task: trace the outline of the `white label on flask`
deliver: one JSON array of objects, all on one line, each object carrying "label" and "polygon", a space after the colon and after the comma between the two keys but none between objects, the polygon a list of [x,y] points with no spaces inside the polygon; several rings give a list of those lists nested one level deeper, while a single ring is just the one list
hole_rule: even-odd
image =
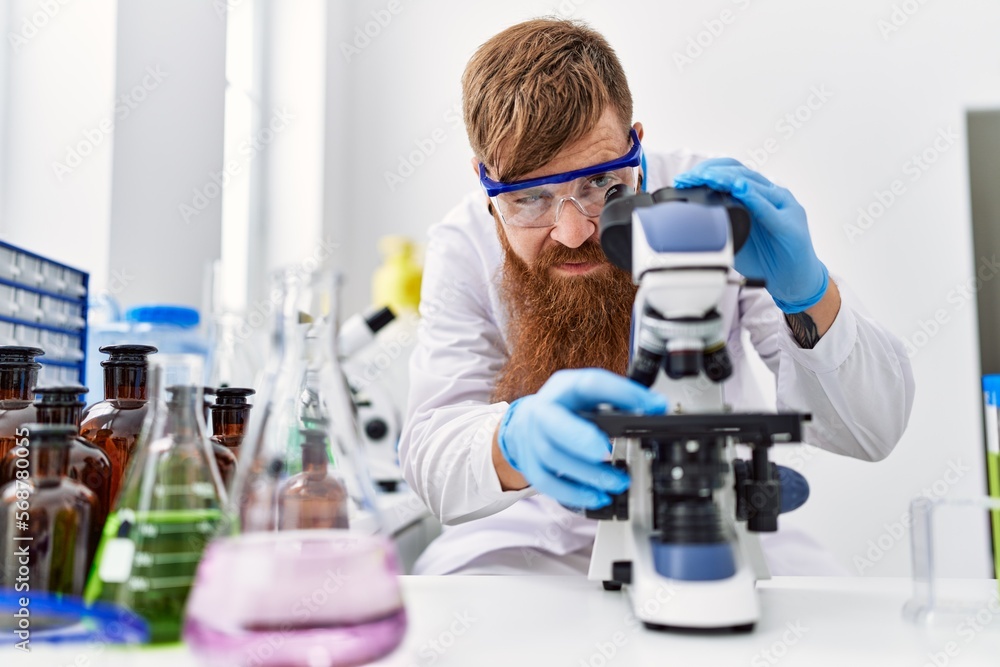
[{"label": "white label on flask", "polygon": [[103,582],[112,583],[125,583],[131,574],[133,559],[135,552],[135,545],[131,540],[124,538],[115,538],[108,541],[103,549],[99,571],[99,577]]}]

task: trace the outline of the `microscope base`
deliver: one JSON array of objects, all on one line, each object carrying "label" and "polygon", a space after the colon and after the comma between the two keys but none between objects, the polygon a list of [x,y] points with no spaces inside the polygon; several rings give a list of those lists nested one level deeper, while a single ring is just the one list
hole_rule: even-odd
[{"label": "microscope base", "polygon": [[724,579],[703,581],[686,581],[666,578],[656,571],[650,545],[650,532],[625,521],[600,521],[588,579],[602,582],[605,591],[620,588],[626,593],[635,616],[649,628],[654,630],[687,632],[691,631],[744,632],[752,630],[759,617],[755,572],[746,548],[756,540],[756,536],[737,531],[738,538],[732,545],[736,552],[737,568],[733,575]]},{"label": "microscope base", "polygon": [[668,579],[656,573],[650,560],[643,564],[637,559],[633,564],[632,583],[623,587],[629,597],[635,616],[650,628],[676,630],[708,630],[751,629],[759,617],[755,578],[749,565],[744,561],[732,577],[716,581],[684,581]]}]

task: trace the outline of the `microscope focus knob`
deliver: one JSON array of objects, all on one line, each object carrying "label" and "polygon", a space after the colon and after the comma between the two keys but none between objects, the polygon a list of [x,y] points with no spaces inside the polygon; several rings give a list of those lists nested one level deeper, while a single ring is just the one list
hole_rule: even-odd
[{"label": "microscope focus knob", "polygon": [[[601,508],[585,510],[584,514],[588,519],[603,520],[617,520],[624,521],[629,519],[629,492],[627,488],[626,490],[618,494],[609,494],[611,499],[611,503]],[[623,460],[616,460],[612,462],[613,467],[623,471],[628,472],[628,468],[627,463]]]},{"label": "microscope focus knob", "polygon": [[384,420],[380,418],[374,418],[365,423],[365,434],[372,440],[380,440],[386,436],[388,432],[388,426]]}]

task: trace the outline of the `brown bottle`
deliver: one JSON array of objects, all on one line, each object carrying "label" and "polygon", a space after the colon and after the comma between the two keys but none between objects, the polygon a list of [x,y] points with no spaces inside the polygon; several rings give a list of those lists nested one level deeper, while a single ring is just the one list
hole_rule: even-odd
[{"label": "brown bottle", "polygon": [[349,498],[344,484],[331,474],[328,467],[326,432],[321,430],[301,430],[302,472],[289,477],[278,490],[278,530],[338,528],[349,528],[348,509]]},{"label": "brown bottle", "polygon": [[148,355],[155,353],[157,348],[147,345],[112,345],[99,348],[101,352],[109,355],[108,359],[101,362],[104,371],[105,399],[88,407],[82,417],[80,434],[106,454],[111,465],[111,482],[110,495],[112,507],[117,496],[147,410]]},{"label": "brown bottle", "polygon": [[11,346],[0,346],[0,460],[13,448],[19,439],[16,435],[16,430],[25,423],[36,422],[32,391],[37,381],[38,370],[41,366],[34,358],[43,355],[44,351],[35,347]]},{"label": "brown bottle", "polygon": [[[20,433],[27,436],[27,447],[19,446],[15,449],[26,463],[17,465],[19,477],[22,470],[26,473],[0,489],[0,534],[6,547],[0,551],[0,584],[18,590],[43,591],[78,596],[82,595],[89,567],[89,556],[93,551],[93,522],[98,509],[98,500],[93,492],[67,476],[70,449],[75,426],[30,424],[20,429]],[[20,568],[27,565],[27,573]],[[22,584],[29,588],[18,589]]]},{"label": "brown bottle", "polygon": [[[86,486],[97,496],[99,504],[98,512],[94,519],[95,537],[99,537],[100,532],[110,508],[111,466],[107,456],[91,443],[80,436],[77,431],[72,438],[69,453],[68,477]],[[34,404],[39,424],[69,425],[78,430],[84,402],[78,399],[89,390],[82,386],[59,386],[55,387],[39,387],[35,389],[36,400]],[[18,457],[15,449],[5,456],[0,464],[0,486],[14,479]],[[96,538],[92,546],[96,549]]]},{"label": "brown bottle", "polygon": [[[237,458],[235,454],[225,447],[212,439],[211,442],[212,450],[221,479],[227,492],[231,489],[237,470]],[[168,387],[167,391],[170,395],[172,400],[181,400],[173,398],[173,392],[180,391],[186,392],[191,389],[188,387]],[[207,409],[207,403],[204,398],[203,393],[202,404],[202,415]],[[202,391],[209,391],[216,393],[212,388],[204,387]],[[202,434],[206,432],[204,423],[201,424]]]},{"label": "brown bottle", "polygon": [[255,390],[248,388],[225,387],[215,390],[216,399],[211,408],[211,414],[212,440],[224,446],[238,458],[239,450],[246,432],[251,406],[248,402],[248,397],[255,394]]}]

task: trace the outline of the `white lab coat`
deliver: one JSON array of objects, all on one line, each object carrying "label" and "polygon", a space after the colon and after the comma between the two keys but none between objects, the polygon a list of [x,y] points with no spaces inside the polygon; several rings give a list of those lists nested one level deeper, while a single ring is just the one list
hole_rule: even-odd
[{"label": "white lab coat", "polygon": [[[398,451],[404,478],[446,527],[442,535],[427,548],[415,567],[415,573],[585,573],[597,523],[572,513],[531,489],[503,492],[493,466],[491,452],[493,433],[508,403],[489,403],[496,375],[507,359],[506,315],[497,290],[502,252],[484,194],[476,190],[430,229],[423,278],[418,343],[411,357],[409,404]],[[777,408],[812,413],[813,420],[806,430],[807,442],[836,453],[872,461],[886,457],[904,432],[912,405],[914,387],[909,360],[900,341],[863,314],[852,293],[838,280],[843,302],[835,322],[812,351],[797,346],[782,314],[765,290],[731,287],[720,307],[735,373],[724,385],[724,399],[738,410],[761,409],[761,396],[743,351],[743,329],[777,380]],[[833,560],[802,534],[785,530],[761,538],[773,574],[845,573]],[[701,156],[681,152],[647,156],[649,191],[672,184],[674,177],[702,160]]]}]

